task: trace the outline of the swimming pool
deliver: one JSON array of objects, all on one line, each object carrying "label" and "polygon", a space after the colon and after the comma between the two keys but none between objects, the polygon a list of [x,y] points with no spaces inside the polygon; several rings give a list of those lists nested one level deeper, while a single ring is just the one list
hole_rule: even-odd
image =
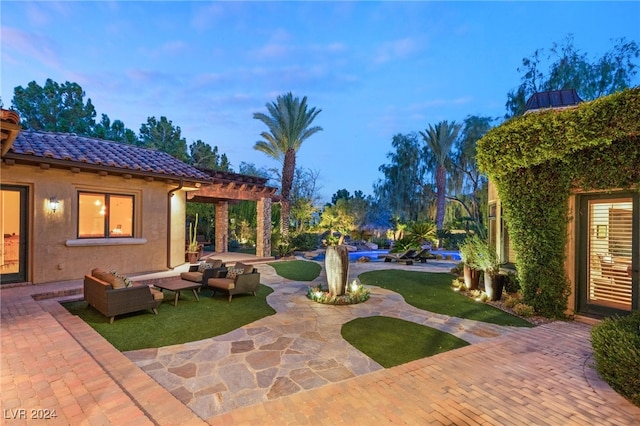
[{"label": "swimming pool", "polygon": [[[383,259],[379,256],[383,256],[389,253],[389,250],[374,250],[370,251],[358,251],[349,253],[349,262],[355,262],[361,257],[366,256],[370,258],[370,261],[383,261]],[[460,261],[461,259],[459,252],[454,250],[435,250],[431,253],[435,255],[440,254],[446,259],[447,254],[451,256],[452,260]],[[324,252],[310,259],[317,261],[323,261],[325,258]]]},{"label": "swimming pool", "polygon": [[[363,251],[349,252],[349,262],[356,262],[360,257],[366,256],[370,258],[370,261],[383,261],[378,257],[388,254],[390,250],[374,250],[370,251]],[[316,256],[310,259],[317,261],[323,261],[325,258],[325,254],[321,253]]]}]

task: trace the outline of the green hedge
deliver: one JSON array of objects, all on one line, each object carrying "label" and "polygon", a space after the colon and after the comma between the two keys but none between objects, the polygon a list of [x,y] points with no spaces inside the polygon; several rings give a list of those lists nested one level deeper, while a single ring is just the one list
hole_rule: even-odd
[{"label": "green hedge", "polygon": [[541,314],[550,317],[563,317],[567,306],[569,283],[564,267],[568,223],[571,219],[568,214],[568,200],[573,190],[580,188],[584,190],[640,187],[640,88],[634,88],[568,109],[543,111],[514,118],[493,129],[479,141],[477,159],[479,166],[496,185],[504,208],[504,217],[510,233],[511,243],[518,254],[516,264],[525,302]]},{"label": "green hedge", "polygon": [[638,375],[638,369],[640,365],[640,310],[634,313],[625,317],[617,317],[605,319],[602,323],[594,327],[591,332],[591,339],[598,373],[611,387],[640,407],[640,375]]}]

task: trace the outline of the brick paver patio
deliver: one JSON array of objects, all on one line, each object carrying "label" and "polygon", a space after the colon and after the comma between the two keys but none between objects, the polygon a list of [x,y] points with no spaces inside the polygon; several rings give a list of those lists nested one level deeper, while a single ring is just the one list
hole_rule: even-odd
[{"label": "brick paver patio", "polygon": [[[389,369],[375,369],[266,401],[256,401],[222,413],[201,417],[127,357],[115,349],[82,321],[68,313],[58,302],[66,298],[77,298],[81,282],[0,289],[1,315],[0,339],[1,349],[0,395],[2,424],[92,425],[289,424],[354,424],[539,425],[640,425],[640,409],[619,396],[597,377],[593,369],[588,325],[577,322],[559,322],[480,339],[467,347]],[[262,367],[272,361],[253,359],[254,366]],[[34,418],[49,415],[54,410],[57,417],[45,421]],[[47,298],[35,300],[33,295],[45,293]]]}]

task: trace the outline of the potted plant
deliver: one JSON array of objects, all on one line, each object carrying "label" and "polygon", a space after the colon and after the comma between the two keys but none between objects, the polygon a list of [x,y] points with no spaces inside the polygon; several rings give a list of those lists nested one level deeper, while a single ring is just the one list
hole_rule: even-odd
[{"label": "potted plant", "polygon": [[195,223],[189,223],[189,232],[187,248],[186,252],[188,259],[189,263],[193,264],[197,262],[199,258],[199,254],[200,246],[197,240],[197,233],[198,215],[196,212]]},{"label": "potted plant", "polygon": [[484,272],[484,282],[485,292],[491,301],[496,301],[501,299],[505,276],[500,274],[500,268],[504,263],[500,258],[493,247],[486,242],[478,239],[478,243],[473,245],[476,247],[476,255],[474,260],[472,266]]},{"label": "potted plant", "polygon": [[320,227],[325,229],[329,232],[326,241],[327,247],[325,255],[325,267],[329,292],[335,296],[340,296],[345,293],[348,279],[349,265],[348,249],[343,244],[344,239],[355,227],[353,216],[348,213],[347,207],[342,199],[337,202],[335,206],[327,206],[323,213]]},{"label": "potted plant", "polygon": [[463,265],[464,282],[467,289],[474,290],[478,288],[480,277],[480,270],[474,267],[478,251],[481,250],[480,245],[485,244],[477,235],[473,235],[466,238],[464,242],[459,247],[459,251]]}]

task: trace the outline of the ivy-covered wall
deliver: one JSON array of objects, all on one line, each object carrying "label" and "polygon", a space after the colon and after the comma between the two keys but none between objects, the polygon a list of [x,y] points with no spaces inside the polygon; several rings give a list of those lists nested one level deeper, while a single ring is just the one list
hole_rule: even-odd
[{"label": "ivy-covered wall", "polygon": [[516,266],[520,277],[525,302],[534,307],[538,313],[551,317],[563,317],[566,309],[569,292],[569,283],[564,266],[567,239],[568,201],[572,190],[602,190],[624,188],[640,188],[640,87],[581,104],[574,108],[559,110],[547,110],[514,118],[493,129],[479,141],[477,159],[480,169],[487,174],[497,187],[513,246],[518,254]]}]

